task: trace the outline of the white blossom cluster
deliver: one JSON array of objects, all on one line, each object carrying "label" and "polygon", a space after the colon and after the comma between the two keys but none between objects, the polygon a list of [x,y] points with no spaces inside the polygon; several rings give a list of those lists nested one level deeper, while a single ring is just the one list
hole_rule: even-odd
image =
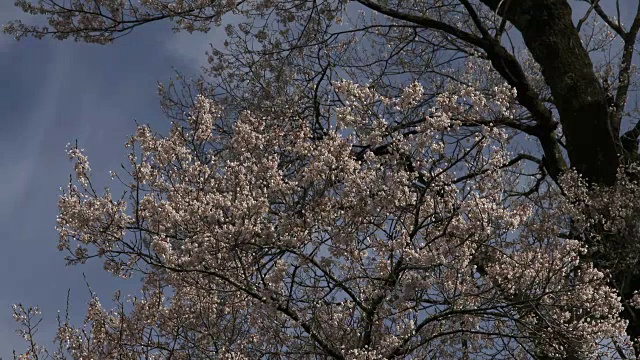
[{"label": "white blossom cluster", "polygon": [[[240,14],[250,17],[256,17],[269,15],[277,19],[278,23],[290,24],[305,17],[302,11],[315,8],[304,1],[295,1],[292,5],[289,1],[275,0],[259,0],[245,1],[221,0],[217,1],[205,0],[143,0],[133,1],[117,0],[73,1],[41,0],[34,2],[27,0],[16,0],[14,5],[31,14],[51,16],[47,26],[33,25],[17,20],[3,26],[3,32],[14,35],[17,40],[27,36],[41,38],[50,35],[58,39],[66,39],[71,36],[76,40],[100,44],[108,44],[139,25],[163,19],[170,19],[174,24],[173,31],[202,32],[209,32],[212,26],[220,26],[224,16],[228,14]],[[323,2],[318,6],[321,17],[330,21],[338,20],[339,14],[347,1],[341,0],[335,3]],[[255,34],[257,41],[266,41],[267,33],[263,30],[258,30]],[[238,27],[241,32],[251,33],[250,26],[243,22]]]},{"label": "white blossom cluster", "polygon": [[174,123],[166,138],[155,134],[148,126],[140,126],[130,142],[129,199],[97,194],[90,184],[88,159],[75,147],[70,149],[80,187],[71,183],[59,201],[59,248],[72,251],[72,264],[97,256],[105,259],[105,269],[123,277],[139,271],[144,281],[142,296],[123,299],[117,293],[114,308],[106,309],[94,295],[83,329],[64,322],[57,336],[73,359],[212,356],[223,359],[253,359],[277,353],[308,359],[322,354],[344,359],[421,358],[457,358],[462,352],[478,358],[525,357],[532,349],[558,355],[573,352],[592,358],[608,350],[601,341],[624,335],[624,324],[619,318],[620,300],[601,274],[581,258],[586,252],[580,242],[559,236],[565,228],[568,205],[539,206],[557,202],[555,190],[544,190],[535,198],[505,196],[517,190],[518,180],[503,168],[513,155],[505,147],[509,137],[498,126],[479,124],[481,130],[468,138],[474,150],[463,154],[451,146],[449,134],[458,134],[473,115],[495,111],[508,118],[514,93],[507,87],[484,93],[468,88],[460,95],[444,91],[426,112],[413,117],[404,116],[422,100],[424,88],[418,83],[411,83],[397,98],[385,98],[368,87],[344,81],[334,84],[345,105],[335,110],[336,126],[315,138],[308,123],[286,108],[277,114],[242,112],[228,138],[215,136],[214,125],[227,114],[216,102],[198,95],[185,123]]}]

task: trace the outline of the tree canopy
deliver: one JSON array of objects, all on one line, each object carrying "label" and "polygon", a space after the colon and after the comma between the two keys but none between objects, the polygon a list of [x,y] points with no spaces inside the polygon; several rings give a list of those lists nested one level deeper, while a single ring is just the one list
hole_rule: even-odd
[{"label": "tree canopy", "polygon": [[[253,0],[249,1],[179,0],[38,0],[17,0],[23,11],[47,17],[48,27],[11,22],[4,30],[18,38],[49,36],[107,45],[146,23],[168,19],[177,31],[204,31],[225,24],[225,48],[212,48],[201,78],[160,87],[162,106],[173,127],[166,135],[140,125],[128,144],[131,153],[123,171],[112,175],[128,188],[123,196],[97,191],[92,185],[88,160],[79,147],[67,148],[76,175],[59,200],[59,249],[69,251],[68,261],[75,265],[99,257],[114,275],[143,277],[142,295],[125,299],[116,294],[114,310],[104,308],[96,296],[91,302],[83,328],[62,319],[57,338],[59,350],[50,352],[32,343],[27,357],[81,358],[360,359],[553,359],[630,358],[640,354],[639,179],[638,154],[637,70],[633,62],[640,23],[640,1],[633,12],[621,11],[619,2],[548,0]],[[32,335],[34,310],[16,306],[15,313],[28,339]]]}]

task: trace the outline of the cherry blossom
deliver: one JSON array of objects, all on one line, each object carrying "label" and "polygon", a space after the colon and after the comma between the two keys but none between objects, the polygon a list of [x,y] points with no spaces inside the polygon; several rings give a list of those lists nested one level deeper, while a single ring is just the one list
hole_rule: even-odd
[{"label": "cherry blossom", "polygon": [[[467,88],[463,99],[445,91],[410,131],[397,131],[399,124],[420,100],[423,86],[413,82],[396,98],[386,98],[364,85],[338,81],[336,91],[345,98],[344,107],[335,109],[336,126],[317,139],[308,123],[287,109],[274,114],[244,111],[236,120],[231,137],[217,137],[213,124],[227,112],[213,100],[198,94],[186,122],[174,122],[167,136],[157,134],[142,124],[130,141],[128,198],[113,198],[109,191],[98,195],[91,186],[87,157],[76,147],[69,150],[80,186],[70,184],[59,200],[59,248],[70,251],[69,263],[83,262],[97,256],[105,260],[105,269],[121,277],[135,274],[143,278],[142,296],[123,299],[116,293],[114,309],[105,307],[95,294],[91,300],[83,328],[64,322],[57,337],[71,358],[113,358],[214,356],[232,359],[257,358],[274,354],[298,358],[321,356],[348,359],[418,358],[423,357],[452,358],[464,353],[476,358],[519,357],[536,350],[559,355],[569,352],[592,356],[610,351],[602,339],[623,338],[620,298],[607,284],[604,274],[582,259],[587,250],[582,243],[559,235],[570,225],[561,214],[576,202],[554,200],[558,188],[551,187],[532,198],[507,196],[517,191],[521,180],[503,169],[516,156],[507,150],[508,138],[503,129],[489,124],[473,138],[476,150],[464,156],[448,148],[446,133],[456,134],[471,115],[469,103],[477,113],[496,110],[507,117],[515,93],[507,88],[483,94]],[[550,209],[538,204],[553,201]]]}]

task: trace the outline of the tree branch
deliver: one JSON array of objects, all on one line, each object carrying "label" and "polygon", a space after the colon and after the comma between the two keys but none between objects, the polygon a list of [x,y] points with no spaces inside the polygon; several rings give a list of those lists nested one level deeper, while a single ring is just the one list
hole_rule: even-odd
[{"label": "tree branch", "polygon": [[612,21],[600,6],[599,3],[600,0],[592,0],[592,6],[595,11],[602,20],[613,30],[619,35],[624,38],[626,34],[623,28],[618,24]]},{"label": "tree branch", "polygon": [[402,12],[383,6],[371,0],[355,0],[359,3],[370,9],[393,18],[413,23],[423,27],[440,31],[453,36],[472,45],[482,48],[485,42],[483,39],[475,35],[464,31],[458,28],[443,22],[432,19],[426,16],[420,16]]},{"label": "tree branch", "polygon": [[616,91],[614,102],[614,107],[611,119],[613,123],[615,134],[619,134],[622,117],[628,96],[628,92],[631,78],[630,74],[635,46],[640,28],[640,1],[637,8],[635,17],[629,31],[622,36],[624,42],[622,58],[618,75],[618,87]]},{"label": "tree branch", "polygon": [[[501,15],[507,18],[520,32],[535,61],[541,65],[543,76],[550,88],[558,110],[566,139],[568,155],[572,165],[591,183],[610,185],[614,183],[620,161],[619,156],[619,140],[611,121],[605,93],[593,69],[593,65],[587,51],[583,47],[578,33],[573,24],[571,8],[566,0],[521,0],[509,7],[501,10]],[[498,11],[499,0],[480,0],[494,11]]]},{"label": "tree branch", "polygon": [[[371,9],[399,20],[410,22],[423,27],[444,32],[481,49],[485,51],[494,68],[506,80],[508,84],[516,89],[518,101],[532,114],[539,126],[534,131],[535,135],[540,139],[545,156],[548,173],[556,179],[567,167],[554,135],[553,131],[557,125],[550,110],[540,101],[539,94],[530,86],[525,73],[517,59],[502,46],[498,40],[494,38],[484,29],[478,17],[474,21],[483,35],[482,38],[463,31],[448,24],[425,17],[401,12],[381,5],[371,0],[356,0],[361,4]],[[470,3],[464,0],[463,4],[472,17],[476,14]],[[506,10],[508,6],[502,6]]]}]

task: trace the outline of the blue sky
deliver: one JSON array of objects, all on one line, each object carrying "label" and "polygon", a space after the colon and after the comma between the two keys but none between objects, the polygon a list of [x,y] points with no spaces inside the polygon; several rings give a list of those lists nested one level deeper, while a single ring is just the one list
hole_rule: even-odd
[{"label": "blue sky", "polygon": [[[94,176],[100,185],[108,185],[108,171],[118,169],[125,156],[123,144],[134,130],[134,120],[160,128],[166,128],[167,121],[160,111],[156,88],[157,81],[166,82],[174,75],[172,65],[185,74],[197,74],[199,67],[206,63],[205,53],[210,42],[219,43],[223,32],[215,29],[208,34],[172,33],[166,23],[144,27],[108,46],[90,45],[68,41],[26,39],[16,43],[8,36],[0,36],[0,188],[0,239],[4,242],[0,255],[0,357],[10,359],[12,349],[24,350],[24,343],[14,332],[16,325],[11,316],[11,304],[19,302],[27,305],[39,305],[44,315],[40,339],[47,345],[54,334],[56,310],[64,310],[67,289],[71,289],[71,318],[79,325],[84,315],[88,294],[83,277],[83,271],[100,298],[109,299],[116,288],[134,291],[138,288],[136,280],[123,281],[113,278],[102,271],[102,264],[95,261],[83,266],[64,267],[63,253],[56,251],[57,234],[54,228],[60,187],[67,183],[72,168],[64,152],[65,144],[77,140],[89,156]],[[13,8],[12,1],[0,1],[0,25],[12,19],[34,20]]]},{"label": "blue sky", "polygon": [[[0,358],[11,359],[11,349],[24,350],[23,342],[14,331],[16,324],[12,318],[11,304],[19,302],[28,305],[39,305],[44,315],[40,339],[47,345],[55,333],[56,311],[64,309],[67,289],[71,289],[72,315],[79,325],[82,320],[88,298],[83,272],[98,295],[106,300],[118,286],[136,290],[138,283],[133,279],[127,284],[104,273],[100,262],[91,262],[83,266],[65,267],[64,254],[57,251],[57,233],[54,228],[60,187],[67,183],[72,168],[65,154],[65,144],[77,140],[89,156],[94,175],[101,185],[109,185],[108,170],[119,170],[119,164],[126,159],[123,145],[135,128],[134,120],[166,128],[167,120],[162,115],[156,90],[158,81],[167,82],[174,74],[172,66],[184,73],[193,74],[206,62],[205,52],[210,41],[216,42],[216,31],[206,34],[171,33],[168,23],[146,27],[109,46],[90,45],[66,41],[24,39],[18,43],[6,35],[0,36],[0,186],[0,238],[4,244],[0,256]],[[19,17],[29,21],[7,1],[0,1],[0,24]]]}]

